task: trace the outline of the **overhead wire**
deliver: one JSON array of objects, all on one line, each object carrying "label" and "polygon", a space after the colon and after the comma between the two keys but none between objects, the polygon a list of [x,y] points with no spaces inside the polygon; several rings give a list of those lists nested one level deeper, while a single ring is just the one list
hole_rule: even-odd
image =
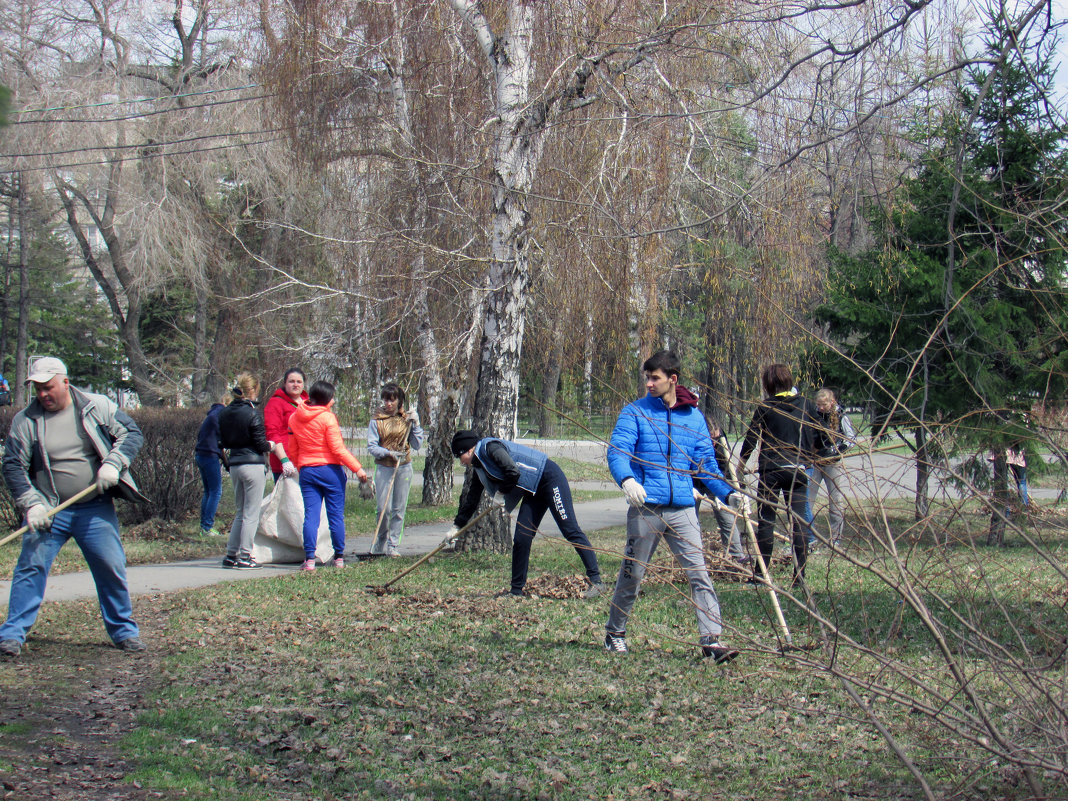
[{"label": "overhead wire", "polygon": [[[90,103],[32,109],[12,110],[8,113],[12,116],[24,114],[66,111],[121,105],[128,105],[132,103],[153,102],[163,98],[157,97],[140,98],[105,101]],[[256,83],[233,87],[201,90],[195,92],[179,93],[165,96],[168,99],[180,99],[186,97],[192,97],[251,89],[263,89],[263,84]],[[21,124],[16,120],[10,124]]]}]

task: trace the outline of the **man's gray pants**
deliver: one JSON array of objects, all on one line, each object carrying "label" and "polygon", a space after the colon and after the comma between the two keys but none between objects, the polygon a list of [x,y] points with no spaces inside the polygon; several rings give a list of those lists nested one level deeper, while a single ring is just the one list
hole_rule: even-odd
[{"label": "man's gray pants", "polygon": [[643,577],[662,535],[684,571],[691,586],[691,600],[694,606],[701,640],[705,642],[718,639],[722,629],[722,622],[719,601],[706,568],[695,507],[642,506],[629,508],[627,519],[627,541],[611,604],[606,630],[617,633],[624,632]]}]

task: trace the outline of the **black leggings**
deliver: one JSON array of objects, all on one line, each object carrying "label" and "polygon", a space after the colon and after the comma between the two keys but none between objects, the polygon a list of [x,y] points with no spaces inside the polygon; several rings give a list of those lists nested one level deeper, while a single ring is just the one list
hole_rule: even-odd
[{"label": "black leggings", "polygon": [[792,542],[795,559],[795,573],[803,577],[807,558],[807,541],[812,532],[811,526],[806,519],[806,506],[808,495],[808,478],[803,468],[789,467],[764,469],[760,474],[758,493],[759,504],[758,515],[757,539],[760,552],[766,565],[773,554],[776,507],[780,491],[785,505],[790,510],[789,514]]},{"label": "black leggings", "polygon": [[565,539],[573,544],[582,562],[589,580],[595,584],[601,581],[597,557],[588,539],[577,523],[569,483],[561,468],[550,459],[546,464],[535,494],[524,496],[518,512],[513,545],[511,591],[515,593],[521,592],[526,583],[532,542],[546,511],[550,511]]}]

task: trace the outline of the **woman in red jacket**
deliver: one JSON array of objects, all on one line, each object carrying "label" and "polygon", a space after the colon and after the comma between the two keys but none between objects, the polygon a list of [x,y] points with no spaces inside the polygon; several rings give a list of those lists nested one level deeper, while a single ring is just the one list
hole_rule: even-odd
[{"label": "woman in red jacket", "polygon": [[295,477],[297,472],[286,451],[289,435],[289,419],[300,403],[309,397],[304,388],[305,384],[305,374],[298,367],[288,369],[283,378],[282,384],[265,404],[263,414],[266,436],[274,444],[269,458],[270,466],[275,482],[284,474],[288,477]]},{"label": "woman in red jacket", "polygon": [[345,531],[344,522],[345,491],[347,480],[342,464],[353,471],[362,484],[368,482],[369,477],[360,463],[345,447],[337,419],[332,411],[335,389],[333,383],[318,381],[312,385],[307,402],[300,404],[292,415],[289,422],[292,435],[289,442],[290,457],[299,470],[299,481],[304,504],[303,541],[306,558],[301,570],[315,571],[315,553],[322,507],[325,502],[334,553],[333,565],[340,568],[344,566]]}]

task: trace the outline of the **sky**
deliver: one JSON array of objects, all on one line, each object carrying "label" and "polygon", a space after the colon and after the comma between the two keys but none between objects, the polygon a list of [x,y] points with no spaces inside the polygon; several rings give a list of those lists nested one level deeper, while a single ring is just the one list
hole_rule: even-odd
[{"label": "sky", "polygon": [[[1068,107],[1068,30],[1064,30],[1059,47],[1060,59],[1060,64],[1057,74],[1057,96],[1061,103],[1062,111]],[[1056,19],[1061,20],[1068,19],[1068,0],[1053,0],[1053,8]]]}]

